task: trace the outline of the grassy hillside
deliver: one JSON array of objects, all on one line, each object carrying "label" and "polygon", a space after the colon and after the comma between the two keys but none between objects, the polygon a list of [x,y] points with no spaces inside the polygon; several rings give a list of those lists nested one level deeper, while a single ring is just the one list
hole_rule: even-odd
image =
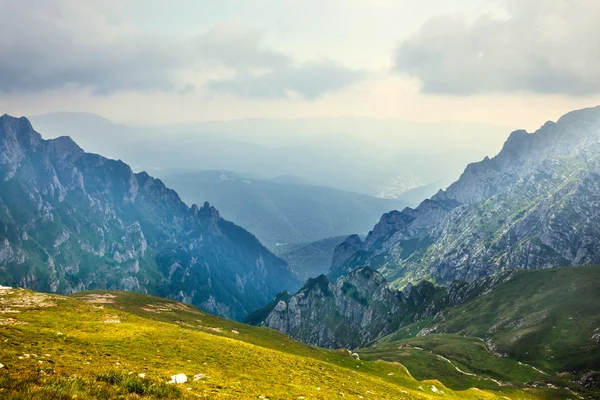
[{"label": "grassy hillside", "polygon": [[[494,390],[503,386],[511,385],[524,387],[529,382],[542,381],[568,387],[568,382],[550,378],[551,376],[535,368],[511,359],[499,357],[490,353],[483,342],[479,339],[446,334],[433,334],[426,336],[398,341],[385,342],[373,347],[360,351],[361,358],[367,360],[383,360],[391,362],[399,362],[406,366],[414,377],[418,379],[429,379],[436,377],[447,386],[456,389],[476,387]],[[574,389],[583,390],[579,385],[571,385]]]},{"label": "grassy hillside", "polygon": [[[569,394],[554,389],[504,388],[499,391],[484,391],[477,389],[458,391],[449,389],[437,381],[417,381],[398,363],[354,360],[345,350],[331,351],[309,347],[271,330],[247,326],[208,315],[190,306],[149,296],[116,292],[84,292],[70,298],[17,289],[0,291],[0,363],[0,396],[4,399],[57,399],[162,398],[302,399],[368,398],[373,399],[494,399],[498,398],[523,399],[566,398]],[[177,385],[167,385],[170,375],[185,373],[190,381]]]},{"label": "grassy hillside", "polygon": [[[578,382],[586,372],[600,370],[600,267],[589,266],[546,270],[518,272],[512,279],[497,286],[490,292],[461,306],[449,309],[441,316],[420,321],[380,340],[364,352],[364,358],[402,362],[419,380],[441,375],[440,380],[450,387],[457,388],[472,386],[491,387],[495,384],[490,379],[520,383],[539,381],[578,388]],[[457,371],[454,366],[465,372],[475,374],[471,375]],[[483,380],[489,384],[476,383]]]},{"label": "grassy hillside", "polygon": [[[482,338],[489,342],[495,353],[504,354],[547,371],[558,372],[600,369],[600,345],[599,341],[600,325],[600,266],[586,266],[521,272],[512,279],[495,287],[491,292],[459,307],[449,309],[442,318],[419,323],[420,328],[434,328],[436,332],[457,334]],[[415,336],[414,326],[409,326],[382,340],[387,341]]]}]

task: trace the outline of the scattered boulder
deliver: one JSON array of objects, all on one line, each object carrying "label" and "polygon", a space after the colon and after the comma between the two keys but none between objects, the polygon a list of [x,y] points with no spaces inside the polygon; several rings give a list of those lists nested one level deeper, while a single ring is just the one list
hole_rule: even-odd
[{"label": "scattered boulder", "polygon": [[591,338],[591,340],[596,342],[596,344],[600,344],[600,328],[596,328],[598,329],[595,329],[594,333]]},{"label": "scattered boulder", "polygon": [[120,317],[117,315],[111,315],[107,314],[103,316],[103,322],[106,323],[116,324],[121,323]]},{"label": "scattered boulder", "polygon": [[139,377],[143,379],[145,378],[145,373],[139,373],[138,376]]},{"label": "scattered boulder", "polygon": [[0,369],[4,368],[4,365],[0,363]]},{"label": "scattered boulder", "polygon": [[186,383],[187,381],[187,377],[185,374],[181,373],[182,374],[179,374],[171,376],[171,381],[167,382],[169,384],[179,384]]},{"label": "scattered boulder", "polygon": [[437,332],[437,326],[433,327],[424,328],[418,333],[417,333],[416,337],[421,337],[426,336]]},{"label": "scattered boulder", "polygon": [[207,377],[203,374],[200,373],[195,375],[194,376],[193,380],[195,381],[203,379],[204,379]]},{"label": "scattered boulder", "polygon": [[596,390],[600,388],[600,372],[595,371],[592,371],[585,373],[578,382],[580,384],[586,388],[589,389]]},{"label": "scattered boulder", "polygon": [[115,302],[116,295],[111,294],[107,293],[108,294],[89,294],[82,297],[80,298],[84,301],[88,303],[105,304],[110,304]]},{"label": "scattered boulder", "polygon": [[234,329],[233,329],[230,331],[234,334],[238,335],[239,333],[240,332]]},{"label": "scattered boulder", "polygon": [[357,360],[360,360],[359,354],[357,353],[352,353],[352,357]]}]

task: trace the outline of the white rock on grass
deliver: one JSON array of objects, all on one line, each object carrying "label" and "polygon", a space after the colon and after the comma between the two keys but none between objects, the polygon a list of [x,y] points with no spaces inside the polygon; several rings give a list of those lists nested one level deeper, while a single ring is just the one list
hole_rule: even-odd
[{"label": "white rock on grass", "polygon": [[199,374],[194,375],[193,380],[195,381],[199,380],[204,379],[207,377],[203,374],[199,373]]},{"label": "white rock on grass", "polygon": [[438,391],[438,390],[433,384],[431,387],[431,391],[435,393],[439,392]]},{"label": "white rock on grass", "polygon": [[168,384],[179,384],[186,383],[187,381],[187,377],[185,374],[181,373],[182,374],[179,374],[171,376],[171,381],[168,382]]}]

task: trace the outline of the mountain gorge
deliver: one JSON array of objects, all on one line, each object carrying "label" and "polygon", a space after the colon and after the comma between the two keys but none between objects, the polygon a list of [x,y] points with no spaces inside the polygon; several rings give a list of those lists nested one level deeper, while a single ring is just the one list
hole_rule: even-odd
[{"label": "mountain gorge", "polygon": [[[367,236],[333,237],[312,243],[278,246],[280,259],[248,231],[224,219],[210,203],[188,207],[173,189],[144,172],[134,173],[127,164],[83,151],[70,137],[43,140],[26,118],[0,117],[0,284],[41,291],[73,295],[69,298],[0,286],[0,335],[8,347],[1,349],[0,384],[18,397],[24,386],[33,394],[52,388],[73,395],[137,398],[144,397],[183,398],[199,393],[247,398],[310,398],[433,398],[595,398],[598,388],[600,311],[598,307],[599,267],[570,265],[599,263],[596,242],[599,236],[600,108],[574,112],[532,134],[521,131],[512,133],[498,156],[469,166],[458,181],[416,207],[386,213]],[[66,354],[70,363],[58,363],[56,377],[30,368],[38,354]],[[289,191],[287,201],[307,226],[321,223],[328,212],[315,213]],[[256,187],[263,182],[218,171],[218,181]],[[164,382],[182,372],[193,378],[184,393]],[[86,365],[76,387],[56,383],[75,374],[71,363]],[[329,274],[308,279],[299,291],[300,280],[323,271],[322,261],[334,254]],[[248,322],[251,326],[218,318],[172,300],[195,305],[210,313]],[[275,185],[289,185],[305,191],[305,185],[285,176]],[[244,372],[249,364],[257,364],[252,374]],[[258,210],[248,201],[247,214]],[[62,340],[71,345],[65,353]],[[160,356],[154,346],[160,340]]]},{"label": "mountain gorge", "polygon": [[499,155],[469,165],[458,181],[413,209],[409,208],[385,214],[363,242],[351,237],[336,250],[329,275],[336,278],[355,268],[366,265],[378,270],[396,286],[400,287],[410,282],[428,279],[440,282],[475,279],[503,270],[515,268],[535,269],[600,263],[600,255],[594,242],[600,235],[600,189],[599,183],[600,129],[600,107],[572,112],[530,134],[524,131],[512,132]]},{"label": "mountain gorge", "polygon": [[316,277],[322,274],[326,274],[330,269],[332,257],[337,246],[346,240],[346,236],[339,236],[320,240],[315,242],[284,245],[278,246],[275,250],[275,254],[288,262],[290,266],[303,282],[312,277]]},{"label": "mountain gorge", "polygon": [[254,236],[238,226],[221,218],[218,211],[207,203],[201,207],[185,205],[176,193],[146,173],[134,173],[127,164],[85,152],[67,136],[46,141],[34,130],[28,120],[5,115],[0,118],[0,279],[5,284],[45,291],[66,294],[87,289],[119,289],[156,294],[194,304],[212,313],[239,319],[268,302],[274,294],[284,288],[293,289],[298,284],[288,265],[265,248]]},{"label": "mountain gorge", "polygon": [[[188,123],[177,122],[166,125],[148,125],[149,118],[133,124],[116,123],[97,114],[70,112],[28,116],[33,124],[47,137],[70,136],[86,150],[114,158],[128,161],[135,171],[145,170],[162,179],[167,177],[161,172],[170,170],[189,171],[233,171],[245,177],[270,181],[279,176],[296,175],[315,185],[330,187],[349,192],[404,200],[405,191],[416,185],[424,185],[407,194],[408,205],[416,204],[458,178],[467,163],[480,159],[496,149],[505,139],[506,127],[489,124],[458,122],[425,123],[395,119],[361,118],[356,117],[287,119],[283,118],[253,118],[237,120]],[[368,223],[365,234],[376,220]],[[319,240],[327,236],[302,240]],[[480,137],[482,130],[486,132],[485,138]],[[224,208],[214,200],[217,208]],[[229,214],[222,210],[225,217],[230,218]],[[353,231],[340,232],[347,235]]]},{"label": "mountain gorge", "polygon": [[163,171],[160,175],[166,184],[176,190],[187,204],[208,201],[219,209],[224,217],[233,221],[255,234],[261,242],[275,252],[281,244],[309,243],[328,238],[350,234],[354,232],[365,234],[378,220],[382,214],[392,210],[404,208],[408,204],[398,200],[377,198],[367,195],[349,192],[330,187],[291,182],[289,177],[283,177],[273,180],[250,178],[228,171],[176,172]]},{"label": "mountain gorge", "polygon": [[[458,181],[416,207],[385,214],[365,239],[353,234],[336,247],[329,274],[311,280],[296,294],[281,293],[266,307],[250,315],[248,322],[274,328],[306,343],[331,348],[345,347],[358,351],[357,356],[402,363],[423,379],[443,378],[461,387],[503,385],[501,379],[516,379],[523,383],[566,378],[570,383],[598,390],[598,348],[599,312],[597,304],[600,255],[597,244],[600,231],[600,107],[572,112],[532,133],[513,131],[499,155],[468,166]],[[507,369],[499,359],[518,360],[520,367]]]}]

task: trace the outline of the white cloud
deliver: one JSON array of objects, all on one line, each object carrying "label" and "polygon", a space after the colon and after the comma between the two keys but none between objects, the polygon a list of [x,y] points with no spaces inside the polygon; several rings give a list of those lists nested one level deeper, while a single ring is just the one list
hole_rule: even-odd
[{"label": "white cloud", "polygon": [[486,14],[470,24],[462,16],[440,16],[429,19],[416,34],[401,42],[395,53],[395,71],[420,79],[424,92],[458,94],[528,91],[540,93],[557,93],[571,95],[587,95],[600,93],[600,23],[600,2],[583,0],[559,1],[537,0],[505,0],[507,17],[499,20]]},{"label": "white cloud", "polygon": [[0,3],[0,15],[4,16],[0,29],[0,88],[1,92],[33,92],[68,87],[86,88],[98,93],[107,93],[125,89],[136,90],[172,90],[175,85],[174,69],[186,62],[188,56],[182,48],[182,44],[162,38],[154,38],[142,34],[121,18],[123,1],[111,0],[104,2],[87,2],[75,0],[32,0]]},{"label": "white cloud", "polygon": [[[14,2],[0,2],[0,15],[4,16],[0,31],[0,93],[33,93],[67,88],[90,91],[94,94],[108,94],[123,91],[188,93],[206,82],[213,82],[207,87],[244,95],[253,96],[290,89],[309,99],[315,98],[323,92],[341,88],[359,78],[359,74],[340,65],[317,61],[299,66],[290,55],[264,47],[261,32],[235,24],[217,24],[213,29],[194,37],[169,37],[164,34],[154,35],[140,29],[124,18],[127,0],[109,0],[98,2],[75,0],[31,0]],[[237,78],[230,82],[213,83],[220,75],[210,77],[211,70],[218,69],[218,65],[230,68]],[[190,71],[204,71],[204,82],[189,81]],[[337,73],[326,81],[322,78],[328,73]],[[275,84],[273,88],[259,86]]]},{"label": "white cloud", "polygon": [[210,82],[209,88],[221,92],[237,94],[247,97],[264,98],[276,98],[289,97],[297,94],[307,99],[315,99],[327,92],[339,90],[363,79],[364,72],[351,70],[330,61],[308,62],[298,66],[284,66],[262,74],[237,74],[233,79]]}]

